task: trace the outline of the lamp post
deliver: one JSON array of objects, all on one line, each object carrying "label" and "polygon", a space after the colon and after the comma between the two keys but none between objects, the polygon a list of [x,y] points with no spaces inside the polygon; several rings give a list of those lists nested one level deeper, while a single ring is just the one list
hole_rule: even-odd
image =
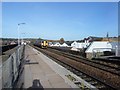
[{"label": "lamp post", "polygon": [[18,54],[18,58],[17,62],[19,62],[20,58],[19,51],[20,47],[19,49],[20,44],[19,31],[20,25],[24,25],[26,23],[18,23],[18,29],[17,27],[18,35],[18,50],[17,54],[18,52],[17,56]]},{"label": "lamp post", "polygon": [[22,44],[24,44],[24,42],[23,38],[25,34],[26,33],[21,33],[22,35]]},{"label": "lamp post", "polygon": [[20,25],[24,25],[26,23],[18,23],[18,29],[17,27],[18,35],[18,46],[20,46],[20,43],[19,32]]}]

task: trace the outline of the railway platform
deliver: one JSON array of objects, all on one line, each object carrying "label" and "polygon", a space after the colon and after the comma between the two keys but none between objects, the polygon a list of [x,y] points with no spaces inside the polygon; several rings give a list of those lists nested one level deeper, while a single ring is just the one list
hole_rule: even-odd
[{"label": "railway platform", "polygon": [[65,75],[67,73],[64,69],[63,71],[63,67],[59,65],[46,56],[44,55],[43,54],[32,47],[28,45],[26,45],[25,50],[25,58],[26,62],[24,66],[24,88],[28,88],[26,89],[33,88],[70,88],[68,89],[73,88],[77,88],[79,87],[75,85],[72,81],[68,79]]}]

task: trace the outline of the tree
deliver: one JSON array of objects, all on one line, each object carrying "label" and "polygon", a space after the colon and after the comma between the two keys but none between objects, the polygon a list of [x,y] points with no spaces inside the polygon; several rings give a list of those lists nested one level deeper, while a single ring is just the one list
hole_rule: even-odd
[{"label": "tree", "polygon": [[60,40],[60,44],[63,44],[64,42],[64,38],[61,38]]},{"label": "tree", "polygon": [[42,38],[38,38],[38,40],[44,40]]}]

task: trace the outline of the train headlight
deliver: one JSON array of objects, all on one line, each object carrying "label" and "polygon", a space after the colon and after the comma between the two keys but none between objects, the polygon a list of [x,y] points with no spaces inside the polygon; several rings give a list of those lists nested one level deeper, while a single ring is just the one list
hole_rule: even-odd
[{"label": "train headlight", "polygon": [[40,44],[43,45],[43,44],[44,43]]}]

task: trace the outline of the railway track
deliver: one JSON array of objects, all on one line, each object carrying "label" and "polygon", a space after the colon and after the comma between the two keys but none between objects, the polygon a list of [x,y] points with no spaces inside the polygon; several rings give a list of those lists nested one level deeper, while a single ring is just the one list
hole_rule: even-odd
[{"label": "railway track", "polygon": [[109,87],[109,90],[111,89],[111,90],[120,88],[120,80],[119,82],[120,77],[117,73],[117,76],[116,73],[113,73],[103,69],[97,68],[99,67],[95,67],[92,65],[88,65],[88,63],[84,63],[77,60],[75,59],[79,59],[74,57],[74,59],[72,55],[71,57],[68,55],[64,54],[64,55],[59,52],[59,53],[56,51],[49,49],[41,49],[37,47],[33,47],[37,49],[48,56],[54,58],[54,60],[58,62],[64,64],[62,65],[69,69],[73,72],[77,74],[79,76],[85,78],[86,81],[92,84],[98,88],[100,89],[101,88],[106,88],[108,89]]},{"label": "railway track", "polygon": [[98,63],[106,64],[113,67],[120,68],[120,57],[116,59],[108,58],[93,58],[92,60]]},{"label": "railway track", "polygon": [[0,52],[1,50],[0,55],[1,55],[5,52],[17,46],[17,44],[12,44],[14,45],[9,45],[1,46],[0,48]]},{"label": "railway track", "polygon": [[63,52],[49,48],[46,50],[52,51],[50,52],[55,52],[60,55],[67,57],[71,59],[82,63],[87,64],[96,68],[100,68],[99,69],[107,71],[115,74],[119,76],[120,76],[120,67],[119,66],[115,67],[116,66],[112,64],[108,64],[104,62],[104,63],[100,61],[101,62],[97,61],[90,60],[77,56],[78,55],[74,55],[67,53]]},{"label": "railway track", "polygon": [[48,49],[52,49],[57,51],[58,53],[58,51],[62,53],[63,54],[75,57],[76,58],[78,58],[89,62],[98,64],[106,66],[113,68],[117,70],[117,69],[120,70],[120,61],[116,60],[115,61],[111,60],[97,59],[95,57],[95,61],[93,58],[93,60],[89,60],[79,55],[77,55],[69,53],[71,51],[67,52],[66,52],[61,49],[62,50],[55,48],[48,47],[50,48]]}]

